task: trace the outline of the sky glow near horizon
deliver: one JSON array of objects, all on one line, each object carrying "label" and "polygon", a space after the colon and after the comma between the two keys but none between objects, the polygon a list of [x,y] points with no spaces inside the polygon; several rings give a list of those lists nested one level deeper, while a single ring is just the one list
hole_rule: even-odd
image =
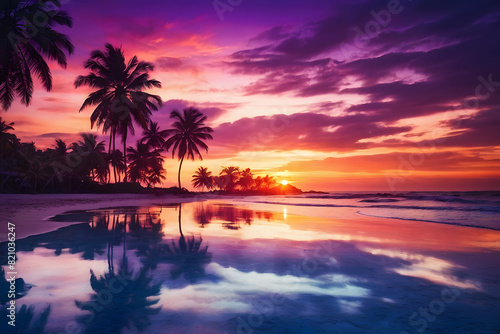
[{"label": "sky glow near horizon", "polygon": [[[162,128],[170,127],[169,113],[172,109],[195,106],[208,116],[208,124],[214,128],[214,140],[209,142],[210,151],[204,155],[204,161],[184,162],[182,180],[185,185],[190,184],[192,174],[201,165],[218,174],[222,166],[250,167],[259,175],[269,174],[305,190],[483,190],[500,190],[500,41],[500,3],[496,1],[336,1],[232,1],[231,9],[219,14],[211,1],[148,1],[140,5],[131,1],[69,0],[62,6],[74,19],[73,29],[58,29],[68,35],[76,48],[65,71],[51,62],[54,89],[46,93],[37,82],[33,100],[29,107],[22,106],[17,99],[11,109],[0,114],[8,122],[15,122],[15,133],[23,141],[34,141],[39,148],[52,147],[57,137],[69,142],[76,140],[80,133],[92,132],[107,140],[99,129],[90,129],[91,108],[77,112],[91,89],[73,87],[77,75],[88,73],[82,66],[92,50],[103,48],[106,42],[123,47],[127,60],[134,55],[154,63],[157,68],[150,75],[162,82],[162,88],[151,90],[165,101],[163,108],[152,115]],[[166,153],[167,186],[176,185],[178,162]],[[136,125],[136,136],[127,141],[132,146],[142,132]]]}]

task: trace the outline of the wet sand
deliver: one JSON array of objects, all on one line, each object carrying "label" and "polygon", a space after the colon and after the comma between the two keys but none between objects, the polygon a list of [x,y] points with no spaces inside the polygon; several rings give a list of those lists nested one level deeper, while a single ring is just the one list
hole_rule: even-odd
[{"label": "wet sand", "polygon": [[16,224],[16,234],[18,239],[27,236],[51,231],[60,227],[69,225],[66,223],[56,222],[46,219],[57,214],[73,210],[84,210],[120,206],[137,206],[152,205],[160,203],[185,203],[195,201],[204,200],[206,197],[181,196],[171,195],[157,196],[149,194],[41,194],[37,195],[21,194],[0,194],[0,226],[2,226],[0,233],[0,240],[6,240],[6,226],[8,222]]},{"label": "wet sand", "polygon": [[[82,323],[77,319],[86,313],[75,306],[75,300],[88,300],[93,291],[89,282],[89,269],[100,278],[122,267],[125,259],[136,272],[147,264],[152,284],[161,283],[156,307],[162,307],[159,313],[151,316],[147,332],[162,333],[335,333],[498,333],[500,321],[495,315],[500,307],[500,231],[477,228],[361,216],[351,209],[313,208],[251,203],[248,198],[219,196],[193,197],[134,195],[1,195],[1,219],[15,222],[20,238],[33,234],[29,242],[20,241],[19,269],[26,281],[34,286],[20,302],[35,305],[38,313],[50,304],[52,309],[47,326],[48,331],[62,331],[69,323],[82,330],[95,330],[94,326],[113,327],[106,321],[113,313],[96,313],[99,323]],[[141,223],[145,227],[151,214],[161,224],[160,237],[155,244],[140,239],[140,234],[128,233],[112,244],[97,230],[88,231],[88,225],[95,226],[102,219]],[[67,211],[107,208],[128,206],[129,209],[94,210],[92,217],[78,222],[88,224],[72,225],[68,215],[63,221],[49,221],[43,219]],[[181,261],[170,258],[155,258],[156,251],[166,245],[176,248]],[[194,262],[188,240],[198,241],[207,252]],[[136,310],[134,305],[118,305],[114,312],[126,315]],[[165,203],[197,202],[174,206]],[[91,245],[92,255],[90,260],[86,247]],[[81,217],[75,214],[75,224]],[[64,229],[48,233],[60,227]]]}]

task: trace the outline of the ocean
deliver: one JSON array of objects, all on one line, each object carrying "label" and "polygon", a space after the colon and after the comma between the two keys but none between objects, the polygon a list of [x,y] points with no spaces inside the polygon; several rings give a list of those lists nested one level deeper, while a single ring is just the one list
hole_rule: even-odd
[{"label": "ocean", "polygon": [[329,218],[344,218],[353,213],[360,215],[394,219],[429,222],[500,230],[500,191],[485,191],[482,192],[350,192],[309,193],[297,196],[285,196],[265,197],[261,196],[247,199],[244,201],[265,204],[273,204],[314,208],[331,208]]}]

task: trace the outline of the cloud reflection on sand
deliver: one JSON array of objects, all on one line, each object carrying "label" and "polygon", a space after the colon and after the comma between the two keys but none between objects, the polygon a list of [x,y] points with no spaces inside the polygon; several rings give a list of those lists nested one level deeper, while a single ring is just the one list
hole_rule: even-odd
[{"label": "cloud reflection on sand", "polygon": [[472,280],[462,280],[452,274],[454,269],[463,269],[463,266],[457,265],[445,260],[430,256],[426,256],[421,254],[413,254],[399,251],[362,247],[361,250],[374,255],[381,255],[393,258],[398,258],[409,262],[411,263],[400,268],[393,269],[393,271],[401,275],[422,278],[438,284],[466,289],[481,290],[480,283]]},{"label": "cloud reflection on sand", "polygon": [[312,278],[289,275],[278,275],[273,273],[243,272],[231,267],[226,268],[216,263],[210,263],[206,268],[207,274],[213,274],[221,279],[216,282],[206,282],[199,284],[187,286],[181,289],[169,289],[165,287],[162,293],[164,297],[160,301],[165,309],[171,309],[176,310],[187,309],[203,313],[217,313],[222,311],[231,312],[247,312],[253,307],[245,296],[249,295],[274,293],[279,294],[286,298],[294,298],[302,294],[307,294],[340,298],[345,297],[361,298],[369,295],[369,291],[354,284],[357,280],[341,274],[327,274]]},{"label": "cloud reflection on sand", "polygon": [[[497,250],[486,247],[499,238],[500,232],[417,222],[396,223],[392,221],[368,218],[346,220],[311,217],[288,211],[285,219],[281,205],[265,212],[248,206],[209,201],[204,203],[161,205],[149,207],[120,207],[82,212],[70,212],[55,218],[72,224],[58,230],[17,240],[20,274],[33,288],[19,302],[23,304],[34,305],[42,310],[50,304],[52,308],[47,324],[48,331],[59,332],[71,321],[83,324],[88,334],[100,326],[106,327],[111,316],[126,319],[132,315],[138,319],[149,313],[148,322],[131,322],[139,329],[146,326],[150,332],[195,333],[234,333],[250,315],[258,320],[260,304],[267,307],[264,321],[252,327],[255,333],[270,331],[279,333],[302,328],[306,332],[386,333],[408,330],[408,317],[422,305],[426,305],[438,295],[444,286],[470,292],[449,305],[450,310],[435,322],[436,329],[449,328],[451,323],[456,323],[456,315],[476,312],[473,317],[460,317],[462,326],[475,326],[489,316],[487,310],[498,304],[494,299],[499,291],[491,269],[497,262]],[[92,315],[91,303],[101,295],[90,270],[107,285],[125,264],[133,274],[130,285],[141,272],[148,283],[136,287],[160,286],[155,313],[126,300],[149,289],[132,289],[123,296],[116,294],[105,313],[96,312],[96,323],[81,322]],[[125,328],[128,322],[124,320],[108,326],[118,331],[135,332]],[[280,304],[273,303],[272,298],[277,295],[282,299]],[[145,296],[146,304],[157,299]],[[78,309],[75,300],[81,302]]]}]

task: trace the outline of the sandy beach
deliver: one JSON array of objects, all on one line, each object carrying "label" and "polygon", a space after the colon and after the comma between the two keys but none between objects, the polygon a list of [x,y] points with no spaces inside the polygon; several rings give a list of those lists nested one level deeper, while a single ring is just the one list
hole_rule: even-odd
[{"label": "sandy beach", "polygon": [[[0,219],[2,226],[8,222],[16,223],[17,238],[19,238],[50,231],[62,226],[66,226],[67,223],[54,222],[47,219],[57,214],[73,210],[85,210],[119,206],[142,206],[163,203],[184,203],[203,199],[190,196],[178,196],[170,195],[158,196],[146,194],[41,194],[37,195],[17,194],[0,194]],[[6,231],[4,227],[0,234],[4,241]]]}]

